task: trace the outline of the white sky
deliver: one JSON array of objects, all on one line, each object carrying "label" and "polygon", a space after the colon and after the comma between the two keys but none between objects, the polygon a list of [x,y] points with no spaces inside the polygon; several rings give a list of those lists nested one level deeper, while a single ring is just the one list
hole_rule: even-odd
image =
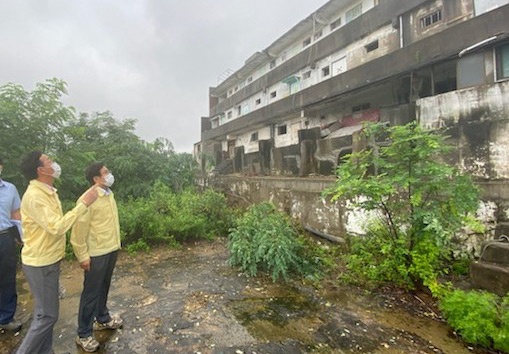
[{"label": "white sky", "polygon": [[64,102],[75,107],[80,112],[111,111],[116,119],[137,118],[136,132],[143,140],[152,141],[159,136],[170,140],[178,152],[191,152],[193,144],[200,140],[200,118],[208,115],[208,87],[218,85],[218,77],[228,69],[238,70],[249,56],[265,48],[300,21],[327,2],[326,0],[0,0],[0,86],[10,82],[20,84],[27,90],[32,90],[36,83],[55,77],[67,81],[69,94]]}]

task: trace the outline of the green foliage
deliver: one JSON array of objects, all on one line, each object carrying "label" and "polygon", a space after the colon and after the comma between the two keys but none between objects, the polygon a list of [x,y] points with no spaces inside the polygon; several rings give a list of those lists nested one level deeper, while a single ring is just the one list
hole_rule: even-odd
[{"label": "green foliage", "polygon": [[65,81],[55,79],[51,79],[37,85],[33,91],[25,91],[22,86],[10,83],[0,87],[0,125],[2,129],[0,148],[5,167],[3,177],[16,185],[21,193],[28,183],[18,170],[18,164],[26,153],[33,150],[40,150],[48,154],[62,166],[62,178],[56,182],[61,200],[76,200],[88,186],[84,176],[84,170],[92,161],[103,161],[113,172],[116,180],[114,187],[117,200],[128,200],[129,198],[148,197],[154,183],[159,180],[177,192],[194,185],[194,175],[197,165],[189,153],[177,154],[167,139],[159,138],[150,144],[142,140],[135,134],[136,119],[117,121],[109,111],[89,114],[84,113],[76,114],[74,108],[64,105],[61,100],[67,93]]},{"label": "green foliage", "polygon": [[468,343],[491,347],[509,353],[509,294],[502,298],[488,292],[472,291],[467,292],[459,290],[456,290],[447,294],[441,301],[440,306],[443,313],[448,322]]},{"label": "green foliage", "polygon": [[198,192],[191,190],[186,190],[181,193],[175,193],[167,185],[157,181],[148,198],[140,198],[118,203],[122,237],[123,244],[128,245],[142,240],[149,245],[163,243],[172,245],[191,239],[210,239],[217,236],[226,235],[228,228],[232,225],[233,211],[227,206],[226,199],[222,194],[209,190]]},{"label": "green foliage", "polygon": [[127,246],[126,248],[128,253],[131,254],[131,255],[141,251],[143,252],[147,252],[150,250],[150,246],[146,243],[146,241],[142,239],[138,239],[137,241],[128,245]]},{"label": "green foliage", "polygon": [[394,282],[412,287],[418,282],[432,288],[437,285],[436,279],[442,272],[452,250],[451,237],[466,224],[472,225],[472,216],[478,205],[478,190],[468,176],[462,175],[458,169],[444,162],[444,156],[451,148],[445,144],[444,136],[424,130],[414,123],[404,126],[387,127],[380,124],[368,124],[364,130],[369,149],[348,155],[337,168],[337,181],[333,187],[325,192],[335,200],[347,200],[352,206],[374,212],[378,217],[376,225],[371,227],[363,241],[364,245],[354,245],[350,268],[360,267],[357,272],[365,275],[369,280]]},{"label": "green foliage", "polygon": [[343,274],[342,278],[347,281],[356,283],[361,282],[366,286],[371,287],[376,287],[386,283],[391,283],[405,287],[409,287],[413,286],[408,267],[403,266],[409,256],[408,250],[405,246],[406,241],[404,237],[393,239],[387,235],[388,231],[380,224],[375,224],[370,226],[368,233],[365,237],[360,237],[352,238],[350,242],[350,253],[345,256],[346,265],[348,272]]},{"label": "green foliage", "polygon": [[249,208],[245,214],[237,220],[236,226],[230,230],[228,247],[230,252],[229,265],[238,266],[250,276],[256,276],[260,271],[270,273],[274,282],[281,277],[285,280],[289,279],[291,273],[297,273],[306,274],[311,277],[315,274],[317,268],[321,267],[319,253],[306,250],[305,241],[299,235],[288,216],[282,212],[276,210],[271,203],[262,203]]},{"label": "green foliage", "polygon": [[0,125],[2,129],[2,137],[0,141],[0,148],[6,169],[4,177],[22,189],[26,184],[17,168],[20,159],[26,152],[40,148],[50,154],[56,154],[57,146],[64,139],[63,128],[69,121],[73,119],[74,111],[71,107],[66,107],[60,102],[60,98],[67,93],[65,82],[57,79],[50,79],[42,83],[38,83],[32,92],[25,91],[22,86],[10,83],[0,87]]}]

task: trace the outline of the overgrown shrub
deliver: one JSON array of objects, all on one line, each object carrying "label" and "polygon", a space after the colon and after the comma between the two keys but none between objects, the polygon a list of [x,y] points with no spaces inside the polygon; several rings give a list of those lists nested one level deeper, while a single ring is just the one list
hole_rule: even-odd
[{"label": "overgrown shrub", "polygon": [[216,236],[226,236],[229,228],[233,221],[233,211],[228,206],[225,198],[222,194],[209,190],[202,192],[187,190],[180,193],[175,193],[168,186],[157,182],[148,198],[140,198],[126,202],[119,202],[119,216],[121,225],[122,241],[125,246],[136,243],[143,239],[145,244],[150,245],[163,243],[171,245],[191,239],[210,239]]},{"label": "overgrown shrub", "polygon": [[315,274],[320,262],[320,258],[315,256],[304,244],[304,240],[300,236],[287,215],[279,211],[270,203],[263,203],[250,207],[243,216],[238,219],[235,227],[230,230],[228,247],[230,252],[229,265],[238,266],[250,276],[256,276],[260,271],[270,273],[274,282],[281,277],[285,280],[289,279],[291,273],[297,273],[310,275]]},{"label": "overgrown shrub", "polygon": [[372,281],[389,281],[412,288],[419,283],[431,288],[435,295],[443,291],[438,284],[437,279],[445,269],[454,245],[450,242],[452,236],[468,223],[473,221],[472,215],[478,206],[478,190],[469,177],[463,174],[455,167],[447,164],[444,160],[450,148],[445,142],[445,136],[421,129],[415,122],[404,126],[389,127],[379,124],[366,125],[363,133],[369,148],[345,157],[337,170],[337,183],[326,192],[334,200],[342,200],[357,208],[370,211],[378,217],[375,225],[369,227],[362,243],[354,244],[349,268],[363,274]]},{"label": "overgrown shrub", "polygon": [[509,353],[509,294],[502,298],[492,293],[477,291],[471,291],[467,292],[460,290],[456,290],[444,296],[440,304],[441,310],[448,322],[463,339],[469,343],[483,346],[489,348],[494,348]]},{"label": "overgrown shrub", "polygon": [[387,236],[387,230],[380,225],[375,223],[369,228],[366,236],[352,237],[350,241],[350,252],[345,256],[346,266],[348,271],[342,275],[342,279],[355,283],[362,283],[362,285],[370,287],[376,287],[386,283],[394,284],[405,287],[411,287],[413,283],[410,276],[408,268],[403,266],[408,258],[408,252],[405,238],[401,237],[394,239]]}]

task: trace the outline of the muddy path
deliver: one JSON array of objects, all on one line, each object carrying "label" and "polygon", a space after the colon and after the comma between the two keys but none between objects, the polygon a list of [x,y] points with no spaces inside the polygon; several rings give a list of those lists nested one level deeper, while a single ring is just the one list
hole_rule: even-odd
[{"label": "muddy path", "polygon": [[[267,353],[375,353],[464,354],[481,352],[467,347],[450,335],[450,331],[444,323],[436,319],[431,309],[428,313],[426,305],[409,312],[418,301],[401,306],[391,296],[369,295],[357,289],[316,289],[297,282],[290,284],[274,283],[268,278],[248,278],[227,265],[227,252],[225,239],[210,243],[202,242],[176,250],[162,248],[133,256],[122,253],[116,268],[109,299],[110,310],[123,316],[125,324],[122,330],[94,332],[101,345],[99,353],[212,353],[258,354]],[[66,290],[65,296],[61,301],[60,317],[55,329],[54,353],[81,353],[74,343],[79,298],[83,276],[76,262],[65,262],[62,266],[61,281]],[[0,353],[11,353],[25,334],[31,317],[32,301],[22,272],[18,275],[19,305],[17,318],[25,324],[20,334],[0,333]]]}]

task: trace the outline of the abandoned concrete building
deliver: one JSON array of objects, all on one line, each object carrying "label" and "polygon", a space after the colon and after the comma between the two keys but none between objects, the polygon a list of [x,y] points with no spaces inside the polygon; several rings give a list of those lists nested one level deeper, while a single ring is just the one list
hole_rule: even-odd
[{"label": "abandoned concrete building", "polygon": [[304,19],[266,48],[249,57],[243,66],[217,86],[209,89],[210,116],[201,118],[201,141],[194,146],[195,156],[201,161],[204,172],[214,171],[224,185],[240,194],[248,195],[252,201],[271,200],[310,227],[336,235],[357,233],[362,216],[342,209],[323,200],[319,194],[333,179],[335,169],[343,156],[359,148],[356,137],[365,121],[383,122],[394,125],[415,121],[429,129],[445,128],[455,149],[455,162],[471,174],[483,188],[483,204],[480,211],[489,227],[488,238],[509,233],[509,23],[509,0],[331,0]]},{"label": "abandoned concrete building", "polygon": [[462,154],[464,165],[483,178],[498,178],[509,173],[509,164],[502,165],[507,143],[494,135],[505,136],[505,130],[494,126],[502,123],[508,114],[509,44],[509,0],[331,0],[299,23],[265,49],[249,57],[243,66],[217,86],[209,89],[210,113],[201,122],[201,142],[195,145],[195,155],[208,157],[219,174],[238,173],[249,175],[279,175],[306,176],[310,174],[331,175],[340,158],[354,149],[352,136],[359,130],[363,121],[384,121],[394,125],[416,120],[426,126],[455,125],[458,136],[469,147],[468,156]]}]

